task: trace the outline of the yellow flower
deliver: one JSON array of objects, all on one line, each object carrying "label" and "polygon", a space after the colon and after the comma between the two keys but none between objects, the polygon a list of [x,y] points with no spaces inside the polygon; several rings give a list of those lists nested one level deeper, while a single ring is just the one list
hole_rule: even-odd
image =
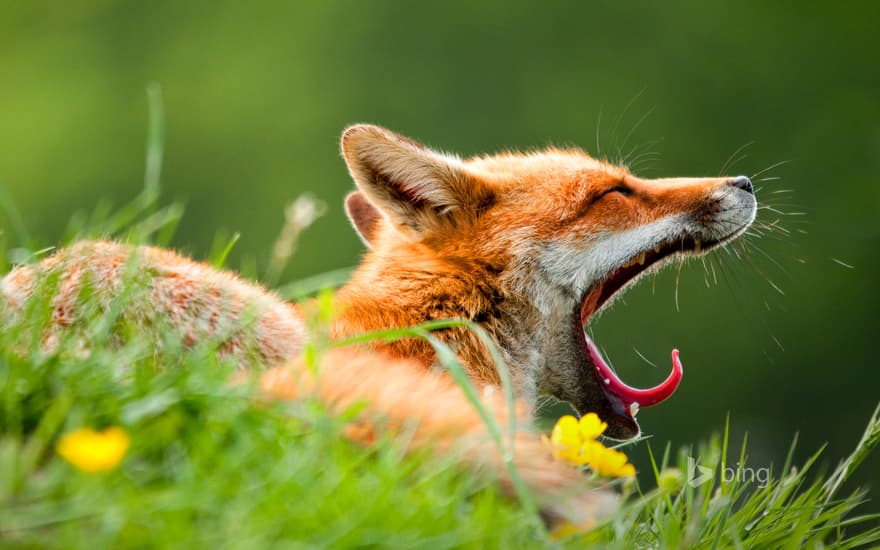
[{"label": "yellow flower", "polygon": [[553,429],[549,440],[544,438],[545,442],[550,445],[554,456],[580,466],[587,465],[595,472],[601,475],[609,477],[630,477],[635,475],[635,467],[627,462],[627,456],[622,452],[607,448],[600,442],[595,439],[607,429],[607,423],[601,421],[595,413],[589,413],[579,420],[569,415],[564,416],[559,419]]},{"label": "yellow flower", "polygon": [[580,418],[579,424],[579,429],[581,437],[585,440],[594,439],[603,433],[607,428],[607,423],[603,422],[595,413],[589,413]]},{"label": "yellow flower", "polygon": [[584,456],[584,461],[592,470],[600,475],[607,477],[631,477],[635,475],[635,467],[627,462],[628,458],[624,453],[616,450],[607,448],[601,443],[595,440],[584,443],[582,452]]},{"label": "yellow flower", "polygon": [[91,473],[104,472],[114,469],[121,461],[126,453],[129,446],[129,438],[125,431],[118,427],[110,427],[102,432],[97,432],[91,429],[83,428],[63,435],[59,440],[56,447],[58,453],[66,460],[82,471]]},{"label": "yellow flower", "polygon": [[579,431],[579,424],[577,419],[570,415],[565,415],[558,420],[551,433],[551,440],[554,456],[576,463],[582,441]]}]

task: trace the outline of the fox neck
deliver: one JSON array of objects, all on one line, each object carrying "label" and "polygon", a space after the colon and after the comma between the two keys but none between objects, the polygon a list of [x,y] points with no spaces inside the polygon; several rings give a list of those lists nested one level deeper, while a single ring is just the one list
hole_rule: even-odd
[{"label": "fox neck", "polygon": [[[434,320],[463,319],[482,326],[510,369],[517,394],[532,399],[537,389],[536,376],[539,365],[542,318],[539,311],[527,297],[505,290],[503,267],[476,258],[437,254],[417,243],[391,249],[370,251],[350,282],[336,294],[337,317],[334,326],[334,338],[342,338],[393,327],[409,327]],[[452,348],[473,381],[479,384],[499,385],[500,379],[496,365],[488,349],[475,332],[464,326],[435,331],[433,335]],[[428,368],[438,366],[433,347],[424,340],[408,338],[391,342],[377,342],[372,345],[388,355],[417,359]]]}]

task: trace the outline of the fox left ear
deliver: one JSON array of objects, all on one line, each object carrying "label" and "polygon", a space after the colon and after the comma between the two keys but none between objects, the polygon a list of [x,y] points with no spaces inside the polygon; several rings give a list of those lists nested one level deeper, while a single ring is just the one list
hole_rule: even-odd
[{"label": "fox left ear", "polygon": [[419,238],[425,231],[455,222],[456,217],[462,215],[474,215],[491,203],[493,196],[492,190],[467,171],[460,160],[431,150],[411,140],[380,127],[369,125],[354,125],[344,131],[341,144],[342,152],[353,179],[365,197],[400,230],[414,238]]},{"label": "fox left ear", "polygon": [[372,248],[373,241],[376,237],[376,231],[378,230],[382,215],[365,197],[360,191],[353,191],[346,196],[345,201],[345,209],[350,221],[363,242],[368,248]]}]

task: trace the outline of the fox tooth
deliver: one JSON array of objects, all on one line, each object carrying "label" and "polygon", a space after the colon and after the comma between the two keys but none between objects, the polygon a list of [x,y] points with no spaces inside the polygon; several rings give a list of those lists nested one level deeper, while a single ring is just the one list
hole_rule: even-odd
[{"label": "fox tooth", "polygon": [[633,258],[624,265],[625,268],[632,267],[638,265],[644,265],[646,258],[646,253],[641,253],[641,254]]},{"label": "fox tooth", "polygon": [[700,239],[696,239],[695,241],[694,252],[698,253],[702,250],[701,249],[702,244]]},{"label": "fox tooth", "polygon": [[655,253],[660,253],[661,249],[661,245],[657,244],[653,249]]}]

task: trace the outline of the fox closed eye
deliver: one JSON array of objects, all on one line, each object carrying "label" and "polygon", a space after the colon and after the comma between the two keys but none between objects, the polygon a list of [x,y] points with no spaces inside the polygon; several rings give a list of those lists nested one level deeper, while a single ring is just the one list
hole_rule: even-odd
[{"label": "fox closed eye", "polygon": [[596,203],[609,196],[619,195],[625,197],[630,197],[633,193],[632,189],[622,183],[619,183],[602,191],[593,197],[590,204]]},{"label": "fox closed eye", "polygon": [[621,182],[598,192],[589,197],[581,203],[576,213],[576,217],[579,218],[588,214],[593,206],[602,201],[606,196],[617,195],[625,197],[629,197],[633,194],[633,190]]},{"label": "fox closed eye", "polygon": [[623,184],[619,184],[615,186],[605,190],[597,199],[599,199],[613,193],[617,193],[626,196],[631,196],[633,192],[630,188]]}]

